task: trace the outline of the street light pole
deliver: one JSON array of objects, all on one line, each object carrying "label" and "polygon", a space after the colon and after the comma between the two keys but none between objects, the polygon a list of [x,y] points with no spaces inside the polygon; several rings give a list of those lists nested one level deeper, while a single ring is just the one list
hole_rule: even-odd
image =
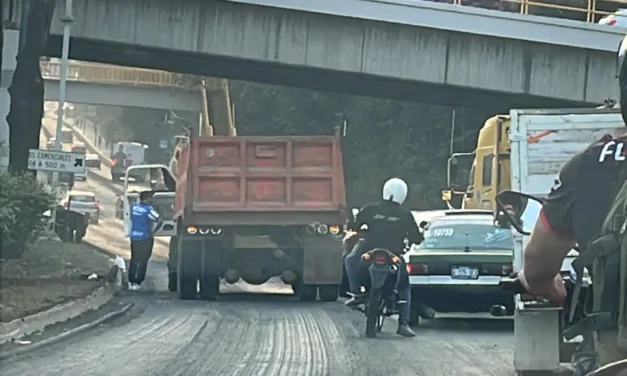
[{"label": "street light pole", "polygon": [[[57,115],[55,147],[56,150],[62,151],[62,134],[64,115],[64,109],[66,94],[66,89],[68,70],[68,65],[70,41],[71,26],[73,22],[72,9],[73,5],[72,0],[65,0],[65,13],[60,17],[64,25],[63,29],[62,50],[61,66],[60,70],[59,97]],[[53,171],[52,182],[58,195],[59,184],[58,186],[59,176],[59,172]],[[56,227],[56,212],[57,205],[55,204],[52,211],[52,218],[53,228]],[[71,207],[71,200],[68,203],[68,211]]]},{"label": "street light pole", "polygon": [[[66,90],[68,70],[68,65],[70,41],[71,26],[73,22],[72,9],[72,0],[65,0],[65,12],[61,19],[64,25],[63,29],[62,52],[59,88],[59,97],[57,113],[55,148],[57,150],[62,150],[62,131],[64,116],[64,109],[66,94]],[[55,173],[56,179],[53,176],[53,180],[57,181],[58,177],[58,173]]]}]

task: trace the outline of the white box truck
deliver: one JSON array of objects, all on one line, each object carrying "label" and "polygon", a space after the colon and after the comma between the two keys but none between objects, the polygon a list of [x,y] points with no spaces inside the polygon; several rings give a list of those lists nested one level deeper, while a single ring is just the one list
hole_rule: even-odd
[{"label": "white box truck", "polygon": [[[525,193],[541,198],[546,197],[554,183],[561,168],[569,159],[605,134],[616,136],[625,134],[627,130],[621,117],[619,109],[597,109],[511,110],[509,136],[511,143],[511,190]],[[560,367],[560,357],[562,362],[569,362],[569,357],[564,356],[564,349],[572,346],[565,342],[561,332],[564,314],[563,309],[520,300],[520,296],[516,296],[514,365],[518,375],[536,374],[540,372],[550,372]],[[514,256],[514,270],[518,271],[522,267],[524,246],[528,239],[514,230],[515,251]],[[574,256],[565,261],[562,271],[568,270]]]}]

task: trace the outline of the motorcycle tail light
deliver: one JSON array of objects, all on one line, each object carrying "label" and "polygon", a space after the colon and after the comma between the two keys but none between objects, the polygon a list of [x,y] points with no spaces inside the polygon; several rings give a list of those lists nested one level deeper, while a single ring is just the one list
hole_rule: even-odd
[{"label": "motorcycle tail light", "polygon": [[375,263],[381,265],[381,264],[385,264],[386,260],[386,259],[385,255],[381,254],[377,254],[375,258]]}]

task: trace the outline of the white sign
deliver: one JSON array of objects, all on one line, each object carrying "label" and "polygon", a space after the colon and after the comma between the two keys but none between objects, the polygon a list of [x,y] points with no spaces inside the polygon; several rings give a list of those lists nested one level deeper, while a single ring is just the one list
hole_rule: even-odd
[{"label": "white sign", "polygon": [[164,149],[168,147],[168,141],[167,139],[164,139],[160,140],[160,148],[163,148]]},{"label": "white sign", "polygon": [[85,173],[85,155],[80,153],[58,151],[54,150],[29,149],[28,168],[32,170],[65,172],[70,173]]}]

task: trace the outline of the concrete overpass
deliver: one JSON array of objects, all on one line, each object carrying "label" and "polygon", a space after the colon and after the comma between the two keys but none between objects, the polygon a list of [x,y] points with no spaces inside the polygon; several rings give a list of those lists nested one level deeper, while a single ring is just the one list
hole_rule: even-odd
[{"label": "concrete overpass", "polygon": [[[87,104],[177,110],[202,113],[202,100],[199,88],[186,88],[177,82],[175,76],[168,72],[77,62],[73,62],[69,65],[66,95],[66,101],[72,103],[82,103]],[[59,101],[59,88],[60,62],[41,62],[41,68],[42,74],[45,80],[45,88],[44,99],[48,101]]]},{"label": "concrete overpass", "polygon": [[[185,1],[155,0],[148,2],[128,0],[75,0],[72,34],[75,38],[72,53],[74,58],[165,69],[200,74],[295,85],[320,89],[355,91],[359,85],[363,94],[387,97],[388,85],[395,83],[414,90],[399,99],[430,100],[437,96],[453,99],[461,96],[461,89],[495,93],[499,97],[509,94],[527,98],[553,98],[568,102],[598,102],[616,94],[614,53],[624,30],[589,23],[421,1],[384,0],[277,0]],[[58,37],[63,32],[59,16],[63,9],[64,0],[58,0],[51,33]],[[456,90],[444,93],[434,92],[435,88],[445,85]]]}]

